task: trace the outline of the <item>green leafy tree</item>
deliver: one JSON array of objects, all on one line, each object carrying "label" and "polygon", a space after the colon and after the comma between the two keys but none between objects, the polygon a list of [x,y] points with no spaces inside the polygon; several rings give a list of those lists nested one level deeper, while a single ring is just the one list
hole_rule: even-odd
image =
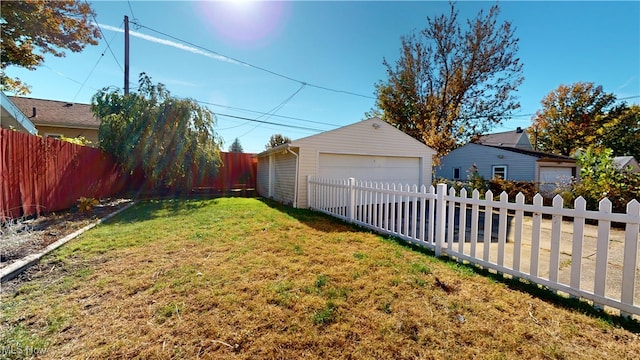
[{"label": "green leafy tree", "polygon": [[74,52],[79,52],[88,44],[96,45],[100,35],[99,30],[91,19],[95,14],[88,3],[72,0],[58,1],[36,0],[27,1],[0,1],[1,47],[0,85],[3,90],[23,94],[29,93],[29,87],[17,78],[12,78],[6,75],[5,71],[8,66],[18,66],[33,70],[44,62],[44,55],[48,53],[58,57],[65,56],[64,49]]},{"label": "green leafy tree", "polygon": [[174,98],[162,84],[153,84],[148,76],[142,73],[139,79],[139,91],[123,96],[120,91],[104,89],[95,94],[92,100],[92,110],[101,122],[98,135],[100,148],[114,155],[127,170],[132,171],[141,168],[147,178],[157,188],[167,188],[181,191],[187,190],[197,178],[215,173],[220,162],[219,140],[214,130],[215,118],[210,111],[193,100]]},{"label": "green leafy tree", "polygon": [[635,105],[627,106],[625,103],[617,106],[604,117],[604,123],[597,133],[597,142],[601,147],[613,149],[613,156],[633,156],[640,161],[640,105]]},{"label": "green leafy tree", "polygon": [[273,148],[286,143],[291,143],[292,140],[289,138],[280,134],[275,134],[270,137],[270,138],[269,142],[265,145],[265,149],[269,150],[267,149]]},{"label": "green leafy tree", "polygon": [[592,83],[578,82],[571,85],[562,85],[545,96],[541,101],[542,109],[538,110],[532,120],[533,124],[528,130],[536,149],[570,156],[580,148],[586,148],[597,143],[598,130],[603,127],[605,120],[605,115],[615,102],[615,95],[604,92],[602,86],[597,86]]},{"label": "green leafy tree", "polygon": [[243,149],[238,138],[235,138],[234,142],[230,145],[229,150],[229,152],[242,153],[243,153]]},{"label": "green leafy tree", "polygon": [[625,212],[626,204],[633,199],[640,199],[640,174],[632,172],[627,169],[621,169],[614,163],[611,149],[600,149],[593,147],[589,147],[584,150],[578,150],[576,153],[577,162],[580,167],[580,179],[573,183],[570,190],[561,192],[561,194],[567,202],[572,203],[578,196],[582,196],[587,202],[587,208],[594,210],[598,209],[598,202],[605,197],[609,199],[612,203],[614,210],[618,212]]},{"label": "green leafy tree", "polygon": [[383,112],[382,119],[436,150],[439,156],[443,156],[460,144],[466,142],[474,135],[486,132],[509,116],[511,112],[520,106],[515,95],[516,88],[523,82],[522,64],[516,54],[519,40],[514,34],[514,29],[509,21],[498,24],[497,19],[500,11],[497,5],[490,8],[488,12],[480,11],[474,19],[467,20],[464,28],[459,24],[457,11],[452,3],[449,14],[427,19],[427,26],[421,32],[402,37],[401,55],[393,67],[385,58],[383,62],[387,69],[388,80],[376,83],[377,105]]}]

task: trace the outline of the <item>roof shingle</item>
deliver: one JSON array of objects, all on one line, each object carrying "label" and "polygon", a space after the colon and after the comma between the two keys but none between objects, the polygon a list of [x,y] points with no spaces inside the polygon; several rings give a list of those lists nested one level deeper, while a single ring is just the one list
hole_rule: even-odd
[{"label": "roof shingle", "polygon": [[79,128],[94,129],[98,129],[100,122],[92,113],[89,104],[74,103],[61,101],[40,99],[25,97],[8,96],[12,102],[37,126],[55,126]]}]

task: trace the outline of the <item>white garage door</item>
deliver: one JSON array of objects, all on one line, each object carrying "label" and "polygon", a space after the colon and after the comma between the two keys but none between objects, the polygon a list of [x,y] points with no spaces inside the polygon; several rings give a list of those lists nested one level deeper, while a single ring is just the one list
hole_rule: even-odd
[{"label": "white garage door", "polygon": [[540,167],[540,183],[550,183],[565,184],[570,182],[572,177],[572,168],[552,167]]},{"label": "white garage door", "polygon": [[369,156],[361,155],[328,154],[324,153],[319,155],[319,176],[324,178],[341,179],[346,179],[352,177],[358,180],[362,180],[415,185],[420,184],[420,159],[416,157]]},{"label": "white garage door", "polygon": [[572,175],[572,168],[546,167],[540,167],[540,182],[539,189],[542,194],[549,194],[553,195],[554,190],[560,185],[570,183]]}]

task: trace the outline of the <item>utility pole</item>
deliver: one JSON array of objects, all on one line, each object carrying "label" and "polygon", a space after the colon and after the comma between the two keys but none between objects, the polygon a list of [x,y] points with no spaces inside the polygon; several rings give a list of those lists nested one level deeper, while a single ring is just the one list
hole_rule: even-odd
[{"label": "utility pole", "polygon": [[128,16],[124,15],[124,20],[125,52],[124,57],[125,57],[124,62],[124,95],[129,95],[129,23]]}]

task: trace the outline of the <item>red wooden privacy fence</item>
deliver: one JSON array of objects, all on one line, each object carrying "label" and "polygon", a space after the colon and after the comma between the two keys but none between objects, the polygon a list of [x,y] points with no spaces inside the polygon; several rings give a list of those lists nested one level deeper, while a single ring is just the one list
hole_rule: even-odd
[{"label": "red wooden privacy fence", "polygon": [[[105,198],[127,190],[137,190],[144,186],[144,179],[139,176],[130,176],[123,173],[119,166],[111,156],[98,149],[81,146],[50,138],[43,138],[0,128],[0,220],[22,216],[37,215],[46,212],[70,208],[75,205],[80,197]],[[216,174],[208,175],[194,183],[194,189],[221,192],[236,188],[248,189],[255,188],[257,161],[253,154],[235,153],[221,153],[223,165]]]},{"label": "red wooden privacy fence", "polygon": [[98,149],[81,146],[50,138],[42,138],[1,128],[0,151],[0,219],[32,215],[69,208],[82,196],[97,198],[106,197],[123,190],[129,178],[122,175],[119,167],[110,156]]},{"label": "red wooden privacy fence", "polygon": [[218,168],[217,173],[208,175],[201,179],[196,179],[192,187],[193,191],[206,192],[224,192],[235,189],[255,189],[256,185],[257,159],[254,154],[246,153],[221,152],[220,156],[224,166]]}]

